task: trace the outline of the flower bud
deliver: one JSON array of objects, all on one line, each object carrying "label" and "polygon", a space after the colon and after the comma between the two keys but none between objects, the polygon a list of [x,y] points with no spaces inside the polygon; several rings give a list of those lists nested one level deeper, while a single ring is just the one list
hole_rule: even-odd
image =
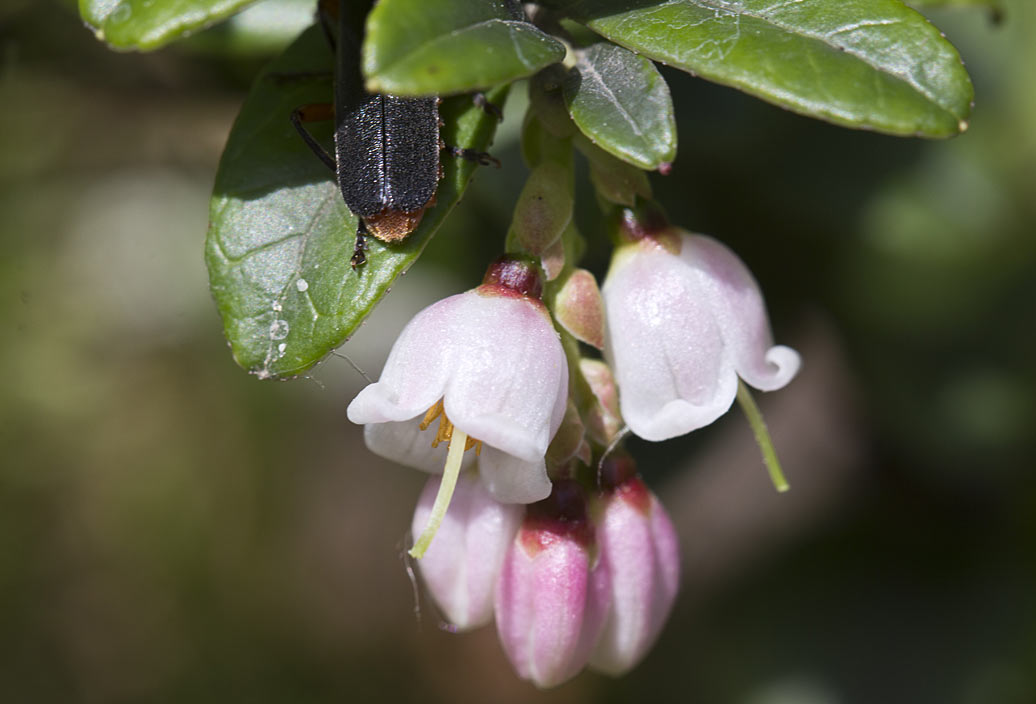
[{"label": "flower bud", "polygon": [[547,247],[539,260],[544,271],[545,277],[548,281],[553,281],[563,272],[566,261],[566,253],[564,239],[564,235]]},{"label": "flower bud", "polygon": [[[522,506],[517,504],[503,504],[494,500],[474,472],[464,472],[459,477],[448,509],[435,537],[422,558],[416,565],[430,593],[446,620],[459,631],[476,628],[489,622],[493,614],[493,594],[504,558],[521,521]],[[429,479],[419,499],[412,522],[413,535],[418,535],[427,523],[442,479],[437,476]]]},{"label": "flower bud", "polygon": [[618,394],[613,374],[609,366],[602,361],[583,357],[579,362],[580,371],[593,393],[594,400],[584,412],[585,424],[588,434],[599,444],[608,446],[623,427],[623,422],[619,409]]},{"label": "flower bud", "polygon": [[553,466],[560,465],[577,456],[584,444],[585,430],[577,408],[570,397],[568,401],[564,417],[560,426],[547,450],[546,459]]},{"label": "flower bud", "polygon": [[601,471],[602,503],[596,528],[602,563],[609,570],[611,592],[610,607],[603,632],[590,658],[590,666],[594,669],[615,676],[623,674],[636,665],[653,645],[672,608],[679,584],[679,549],[675,531],[662,506],[640,478],[631,458],[623,454],[614,454],[604,461]]},{"label": "flower bud", "polygon": [[610,591],[608,571],[594,557],[594,530],[588,519],[583,491],[573,480],[556,480],[549,499],[528,506],[525,519],[506,557],[497,587],[495,608],[498,631],[504,649],[519,676],[541,687],[556,686],[577,674],[585,665],[603,626]]},{"label": "flower bud", "polygon": [[555,298],[554,305],[555,317],[562,326],[577,339],[598,349],[603,348],[604,332],[604,309],[603,300],[595,278],[592,273],[584,269],[575,269],[565,280]]},{"label": "flower bud", "polygon": [[533,168],[516,204],[510,231],[524,251],[537,256],[542,255],[561,235],[573,217],[572,170],[552,161],[544,161]]},{"label": "flower bud", "polygon": [[590,171],[589,176],[596,192],[603,201],[632,207],[636,204],[637,198],[651,198],[651,188],[645,171],[615,157],[584,139],[576,140],[576,145],[586,156]]}]

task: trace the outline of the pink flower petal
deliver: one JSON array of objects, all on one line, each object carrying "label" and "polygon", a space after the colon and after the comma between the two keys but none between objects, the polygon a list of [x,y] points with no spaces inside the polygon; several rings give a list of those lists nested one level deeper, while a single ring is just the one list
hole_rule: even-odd
[{"label": "pink flower petal", "polygon": [[745,265],[729,248],[712,238],[700,235],[684,235],[680,258],[699,272],[702,288],[721,331],[724,343],[740,377],[753,387],[765,391],[775,390],[783,387],[794,377],[800,367],[800,356],[793,350],[784,346],[774,346],[764,302],[757,283]]},{"label": "pink flower petal", "polygon": [[534,556],[529,554],[518,540],[505,560],[496,596],[496,620],[501,642],[519,676],[543,688],[556,686],[576,675],[585,666],[592,648],[603,626],[607,602],[606,576],[604,572],[591,573],[588,555],[585,548],[570,540],[558,540]]},{"label": "pink flower petal", "polygon": [[732,362],[725,353],[721,332],[709,308],[702,304],[704,293],[697,277],[689,276],[687,268],[678,258],[661,249],[648,249],[634,253],[613,269],[603,287],[607,316],[606,356],[613,368],[619,389],[622,415],[635,434],[646,439],[658,441],[681,435],[710,423],[728,410],[736,394],[736,377]]},{"label": "pink flower petal", "polygon": [[606,562],[611,572],[612,601],[607,622],[590,660],[591,667],[614,676],[622,675],[636,665],[651,648],[669,615],[677,592],[679,579],[679,553],[675,531],[662,506],[638,478],[634,491],[641,496],[617,494],[607,499],[603,515],[596,529],[602,561]]},{"label": "pink flower petal", "polygon": [[543,457],[532,461],[526,461],[490,446],[484,445],[479,458],[479,473],[490,494],[498,501],[505,503],[514,503],[527,504],[547,498],[551,491],[551,483],[548,477]]},{"label": "pink flower petal", "polygon": [[[426,585],[446,619],[459,630],[469,630],[486,624],[492,619],[495,589],[504,558],[514,538],[522,517],[522,507],[512,504],[502,504],[491,497],[475,474],[466,471],[459,478],[450,506],[436,535],[423,558],[416,563]],[[412,529],[417,536],[426,526],[441,480],[433,477],[426,483],[413,516]]]},{"label": "pink flower petal", "polygon": [[[391,461],[435,474],[442,474],[445,465],[449,442],[443,442],[436,447],[432,447],[432,442],[435,436],[438,421],[434,421],[426,431],[420,431],[419,424],[423,416],[406,421],[367,424],[364,428],[364,438],[366,446],[374,453]],[[470,467],[475,459],[473,451],[464,454],[463,467]]]},{"label": "pink flower petal", "polygon": [[529,461],[541,459],[563,417],[567,392],[567,365],[559,338],[542,309],[525,299],[474,293],[467,296],[463,310],[463,334],[454,333],[454,338],[464,342],[463,349],[452,341],[451,371],[445,391],[445,409],[452,422],[471,436],[503,451]]}]

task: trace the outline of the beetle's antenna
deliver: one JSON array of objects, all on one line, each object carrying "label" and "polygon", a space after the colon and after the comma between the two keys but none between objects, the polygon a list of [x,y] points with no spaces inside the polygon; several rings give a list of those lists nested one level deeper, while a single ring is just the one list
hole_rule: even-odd
[{"label": "beetle's antenna", "polygon": [[374,383],[372,379],[348,356],[335,350],[332,350],[331,354],[344,360],[369,383]]}]

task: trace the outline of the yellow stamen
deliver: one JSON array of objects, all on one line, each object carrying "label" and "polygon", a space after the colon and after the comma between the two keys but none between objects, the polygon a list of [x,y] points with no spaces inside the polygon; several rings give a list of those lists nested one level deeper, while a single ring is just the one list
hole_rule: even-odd
[{"label": "yellow stamen", "polygon": [[[437,418],[439,422],[431,444],[434,449],[442,442],[450,443],[454,430],[454,426],[446,414],[444,409],[443,400],[441,399],[429,408],[419,425],[421,431],[426,431]],[[468,436],[465,442],[464,452],[474,447],[477,457],[481,454],[482,441]]]},{"label": "yellow stamen", "polygon": [[441,442],[449,442],[452,437],[453,425],[449,420],[444,411],[440,418],[436,438],[433,442],[433,447],[435,447]]},{"label": "yellow stamen", "polygon": [[420,430],[422,431],[426,430],[435,419],[437,417],[443,412],[443,402],[442,398],[429,408],[419,426]]}]

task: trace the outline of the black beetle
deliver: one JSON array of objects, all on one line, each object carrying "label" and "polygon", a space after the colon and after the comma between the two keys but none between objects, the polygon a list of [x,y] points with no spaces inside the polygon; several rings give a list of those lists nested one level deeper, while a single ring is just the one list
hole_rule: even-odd
[{"label": "black beetle", "polygon": [[[360,220],[351,262],[354,269],[365,263],[365,235],[369,234],[386,243],[400,242],[418,226],[426,209],[434,205],[438,183],[442,176],[439,153],[444,149],[456,156],[477,161],[481,164],[500,163],[485,153],[445,145],[439,137],[439,97],[402,97],[385,94],[371,94],[366,91],[360,67],[360,38],[355,35],[353,27],[358,26],[356,4],[340,0],[322,0],[318,10],[320,21],[329,40],[336,49],[333,105],[308,105],[296,109],[291,116],[292,123],[309,146],[334,172],[346,205]],[[333,158],[306,129],[303,122],[335,119]],[[338,26],[337,39],[333,38],[329,25],[336,16]],[[483,108],[499,117],[499,111],[483,102]]]}]

